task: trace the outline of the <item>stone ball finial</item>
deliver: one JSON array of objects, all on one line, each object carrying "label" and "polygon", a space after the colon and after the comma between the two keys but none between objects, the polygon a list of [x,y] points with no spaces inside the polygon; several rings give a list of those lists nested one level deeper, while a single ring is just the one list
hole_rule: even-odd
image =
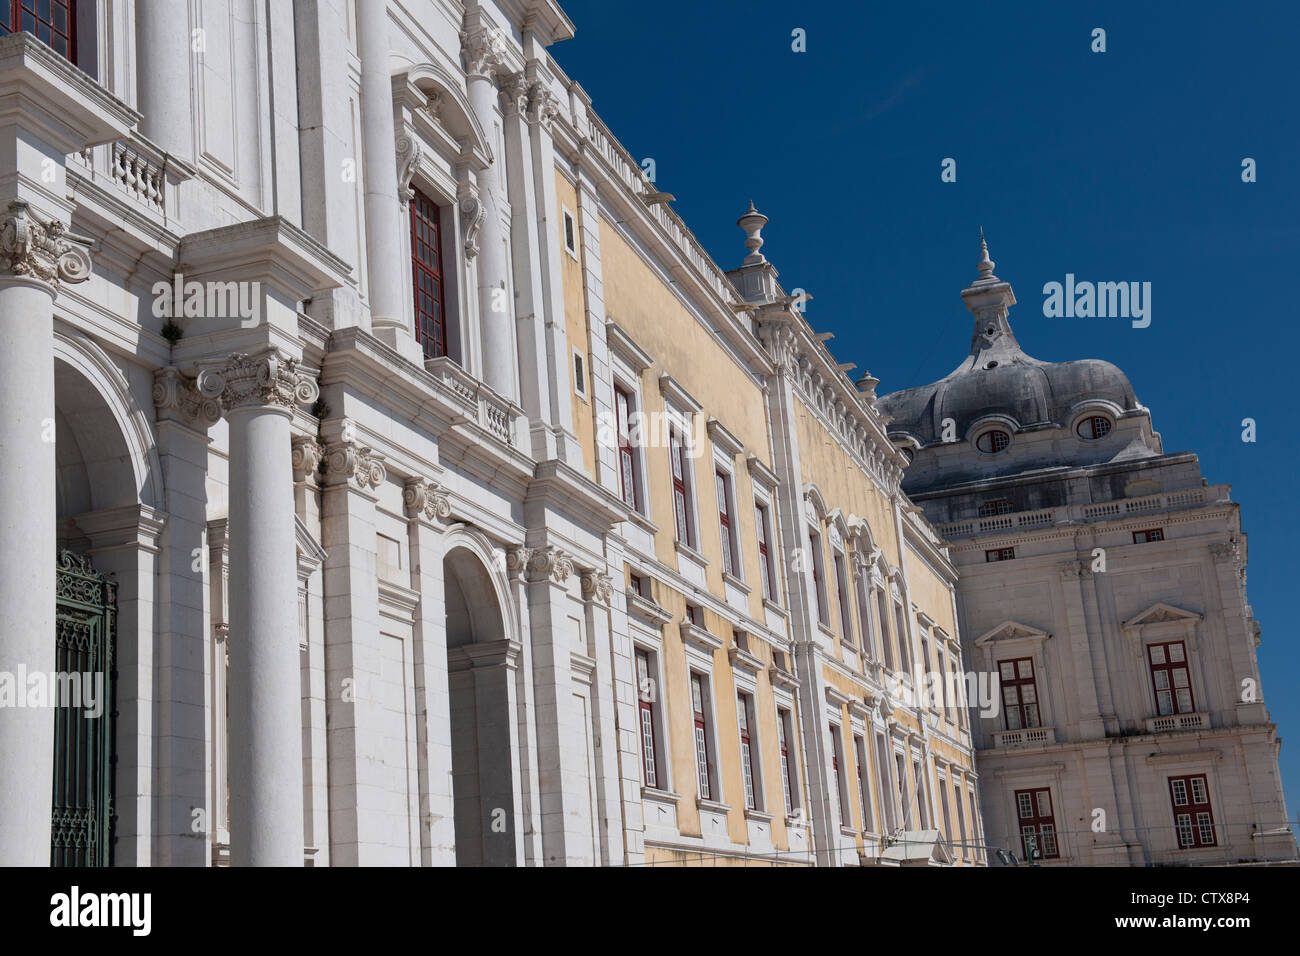
[{"label": "stone ball finial", "polygon": [[868,370],[855,383],[858,390],[870,401],[874,401],[876,397],[875,392],[875,388],[879,384],[880,380],[872,375]]},{"label": "stone ball finial", "polygon": [[761,233],[762,228],[769,222],[768,218],[756,210],[752,199],[748,209],[744,215],[737,220],[737,225],[745,231],[746,235],[745,245],[751,254],[745,259],[746,263],[766,261],[759,251],[764,243]]}]

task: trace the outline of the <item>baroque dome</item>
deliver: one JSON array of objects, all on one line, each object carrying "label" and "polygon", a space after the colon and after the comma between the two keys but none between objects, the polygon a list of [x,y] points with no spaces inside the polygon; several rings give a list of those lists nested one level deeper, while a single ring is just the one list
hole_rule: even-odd
[{"label": "baroque dome", "polygon": [[934,383],[889,394],[877,400],[876,409],[894,420],[887,426],[891,436],[909,436],[923,446],[942,440],[944,419],[953,419],[957,441],[965,438],[974,423],[989,416],[1004,416],[1020,429],[1046,425],[1067,426],[1076,410],[1089,404],[1103,402],[1122,412],[1141,408],[1129,380],[1117,366],[1103,360],[1087,359],[1056,363],[1040,361],[1023,352],[1007,320],[1007,309],[1016,302],[1009,284],[994,277],[986,243],[981,238],[980,278],[961,293],[969,309],[976,315],[970,353],[949,375]]}]

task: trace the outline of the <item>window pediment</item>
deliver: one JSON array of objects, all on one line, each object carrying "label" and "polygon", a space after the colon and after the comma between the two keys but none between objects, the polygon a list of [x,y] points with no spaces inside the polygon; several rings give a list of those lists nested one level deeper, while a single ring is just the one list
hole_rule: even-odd
[{"label": "window pediment", "polygon": [[1044,630],[1009,619],[986,632],[974,641],[975,646],[987,648],[997,644],[1017,641],[1038,642],[1050,639],[1052,635]]},{"label": "window pediment", "polygon": [[1139,628],[1153,624],[1200,621],[1203,617],[1201,614],[1176,607],[1162,602],[1158,602],[1122,624],[1124,628]]}]

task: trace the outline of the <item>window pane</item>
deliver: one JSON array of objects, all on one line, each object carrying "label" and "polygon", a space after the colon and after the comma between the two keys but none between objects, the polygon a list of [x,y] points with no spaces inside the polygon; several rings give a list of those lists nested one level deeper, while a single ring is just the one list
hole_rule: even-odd
[{"label": "window pane", "polygon": [[1171,783],[1174,804],[1179,807],[1187,804],[1187,790],[1185,781],[1181,779],[1174,779]]},{"label": "window pane", "polygon": [[1193,802],[1197,804],[1204,804],[1208,802],[1207,798],[1204,778],[1200,777],[1193,777],[1191,780]]},{"label": "window pane", "polygon": [[1032,677],[1032,662],[1029,660],[1022,660],[1017,663],[1020,679],[1028,679]]},{"label": "window pane", "polygon": [[1179,663],[1184,661],[1185,657],[1185,651],[1183,643],[1179,643],[1171,644],[1169,650],[1169,654],[1171,662]]},{"label": "window pane", "polygon": [[1008,681],[1015,679],[1015,671],[1013,662],[1000,662],[1000,668],[1001,678]]},{"label": "window pane", "polygon": [[1149,652],[1152,663],[1157,664],[1161,664],[1165,663],[1165,654],[1163,645],[1153,645],[1149,648]]}]

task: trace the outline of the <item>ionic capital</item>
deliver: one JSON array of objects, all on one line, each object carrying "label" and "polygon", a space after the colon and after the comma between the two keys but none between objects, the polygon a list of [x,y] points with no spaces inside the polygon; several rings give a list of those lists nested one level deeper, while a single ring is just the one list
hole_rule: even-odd
[{"label": "ionic capital", "polygon": [[185,375],[175,366],[168,366],[155,371],[152,395],[153,401],[160,413],[160,417],[178,419],[188,424],[205,430],[215,424],[221,417],[221,405],[215,398],[206,397],[199,392],[193,380]]},{"label": "ionic capital", "polygon": [[353,481],[359,489],[377,488],[387,480],[387,473],[382,456],[375,453],[368,447],[351,440],[341,440],[327,444],[325,451],[325,461],[324,472],[327,485],[335,486]]},{"label": "ionic capital", "polygon": [[596,600],[601,602],[608,603],[612,595],[613,588],[610,576],[604,572],[591,570],[582,572],[580,581],[582,597],[587,601]]},{"label": "ionic capital", "polygon": [[407,481],[404,486],[403,493],[404,510],[408,518],[417,518],[422,516],[431,521],[448,518],[451,513],[450,498],[437,482],[415,478]]}]

